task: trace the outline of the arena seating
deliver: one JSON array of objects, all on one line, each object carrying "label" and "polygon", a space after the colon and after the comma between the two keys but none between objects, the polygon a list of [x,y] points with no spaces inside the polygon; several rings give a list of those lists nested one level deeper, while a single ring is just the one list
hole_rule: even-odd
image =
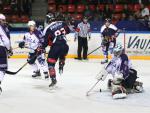
[{"label": "arena seating", "polygon": [[[24,23],[28,22],[28,21],[30,18],[30,14],[27,13],[29,12],[27,12],[22,8],[20,7],[24,7],[22,6],[18,7],[20,6],[17,4],[14,6],[11,5],[11,0],[4,1],[4,0],[3,1],[2,5],[1,3],[1,8],[0,13],[2,13],[6,15],[7,19],[8,22],[15,23]],[[25,1],[27,2],[29,0]]]},{"label": "arena seating", "polygon": [[[112,19],[112,22],[121,24],[125,25],[130,23],[131,24],[131,19],[130,22],[124,22],[127,24],[123,24],[124,20],[123,21],[124,15],[124,13],[127,12],[131,13],[131,16],[134,16],[134,13],[142,9],[140,4],[136,2],[130,3],[120,3],[118,2],[114,4],[110,3],[111,2],[107,3],[105,0],[101,0],[104,2],[96,3],[92,2],[92,0],[44,0],[47,2],[48,6],[48,12],[55,12],[59,11],[60,12],[67,16],[68,15],[75,18],[75,20],[80,21],[81,21],[85,13],[85,12],[89,14],[92,13],[93,19],[92,17],[91,20],[92,24],[97,25],[93,23],[97,22],[102,22],[109,14]],[[14,6],[13,8],[10,3],[5,3],[1,5],[0,12],[5,14],[7,18],[7,21],[13,23],[26,23],[29,19],[30,21],[30,14],[26,13],[21,9],[17,9],[18,7],[14,10]],[[140,25],[142,26],[146,24],[145,23],[143,24],[140,23],[135,20],[137,22],[133,22],[133,25],[136,25],[136,27]],[[149,9],[150,11],[150,4],[146,4]],[[132,30],[132,28],[136,30],[135,27],[130,27]],[[94,18],[97,17],[96,21]],[[124,7],[126,6],[127,8]],[[143,28],[138,28],[141,29]],[[8,1],[10,0],[6,0]],[[122,0],[118,0],[120,1]]]}]

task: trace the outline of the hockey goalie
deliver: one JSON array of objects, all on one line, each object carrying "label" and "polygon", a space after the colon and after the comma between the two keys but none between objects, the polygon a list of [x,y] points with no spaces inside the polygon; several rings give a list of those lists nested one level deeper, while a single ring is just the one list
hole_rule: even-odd
[{"label": "hockey goalie", "polygon": [[135,80],[139,77],[137,77],[137,72],[136,70],[132,68],[131,61],[129,60],[127,55],[125,54],[124,49],[121,44],[117,44],[114,49],[113,52],[113,57],[111,61],[106,65],[104,69],[102,69],[101,73],[95,77],[99,80],[105,80],[106,76],[109,74],[111,74],[113,77],[113,79],[109,79],[108,82],[108,88],[111,90],[113,99],[117,99],[126,98],[128,93],[139,93],[143,91],[143,83]]}]

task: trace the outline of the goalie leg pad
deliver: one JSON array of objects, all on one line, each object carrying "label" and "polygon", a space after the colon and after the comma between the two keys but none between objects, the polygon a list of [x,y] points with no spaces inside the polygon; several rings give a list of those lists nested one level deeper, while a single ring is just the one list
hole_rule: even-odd
[{"label": "goalie leg pad", "polygon": [[123,76],[121,73],[117,75],[116,75],[113,80],[112,87],[112,95],[113,99],[120,99],[128,97],[127,96],[127,94],[125,93],[127,93],[125,88],[122,86]]},{"label": "goalie leg pad", "polygon": [[123,86],[119,85],[114,85],[113,83],[112,88],[112,95],[113,99],[119,99],[126,98],[127,97],[126,90]]}]

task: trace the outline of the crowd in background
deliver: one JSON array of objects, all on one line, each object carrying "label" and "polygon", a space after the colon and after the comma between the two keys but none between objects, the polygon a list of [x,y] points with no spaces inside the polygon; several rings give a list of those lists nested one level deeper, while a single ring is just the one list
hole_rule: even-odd
[{"label": "crowd in background", "polygon": [[19,15],[19,16],[23,14],[30,15],[31,15],[31,7],[32,9],[31,5],[33,1],[34,0],[0,0],[0,12],[5,12],[3,13],[7,15],[8,14],[13,14],[11,15],[15,14]]},{"label": "crowd in background", "polygon": [[[72,12],[71,13],[66,11],[67,12],[62,12],[63,8],[64,7],[58,7],[63,4],[63,5],[67,5],[72,4],[76,6],[80,4],[84,4],[85,5],[85,9],[84,12],[82,12],[83,17],[86,16],[89,18],[89,21],[102,21],[106,18],[111,18],[113,23],[117,23],[119,21],[138,21],[142,23],[142,24],[146,24],[150,26],[149,24],[150,18],[149,12],[150,6],[150,0],[55,0],[56,8],[56,13],[59,13],[61,15],[61,19],[63,17],[66,19],[68,19],[69,16],[72,16],[73,18],[73,14],[78,14],[78,11]],[[109,7],[111,3],[111,6],[112,4],[114,8],[116,4],[120,4],[123,5],[123,10],[119,12],[115,12],[115,10],[113,10]],[[128,7],[128,5],[131,5],[136,4],[140,5],[140,8],[137,10],[133,10],[133,9]],[[99,10],[97,6],[99,4],[103,4],[104,6],[104,10],[102,11]],[[97,10],[92,10],[90,9],[90,5],[95,5],[96,9]],[[50,13],[51,11],[51,4],[50,3],[48,10]],[[53,13],[55,11],[53,10],[52,10]]]}]

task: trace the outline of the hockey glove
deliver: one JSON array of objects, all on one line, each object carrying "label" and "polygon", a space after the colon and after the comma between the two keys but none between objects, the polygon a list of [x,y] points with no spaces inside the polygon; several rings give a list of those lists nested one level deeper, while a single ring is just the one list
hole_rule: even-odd
[{"label": "hockey glove", "polygon": [[107,70],[106,70],[104,67],[101,71],[96,77],[97,80],[102,80],[103,82],[106,78],[108,74]]},{"label": "hockey glove", "polygon": [[11,47],[8,51],[7,49],[8,57],[9,59],[13,54],[12,48]]},{"label": "hockey glove", "polygon": [[18,46],[22,49],[23,48],[25,47],[25,42],[23,41],[24,42],[20,42]]},{"label": "hockey glove", "polygon": [[35,50],[37,55],[39,55],[43,53],[45,53],[45,49],[41,48],[43,47],[39,47]]}]

